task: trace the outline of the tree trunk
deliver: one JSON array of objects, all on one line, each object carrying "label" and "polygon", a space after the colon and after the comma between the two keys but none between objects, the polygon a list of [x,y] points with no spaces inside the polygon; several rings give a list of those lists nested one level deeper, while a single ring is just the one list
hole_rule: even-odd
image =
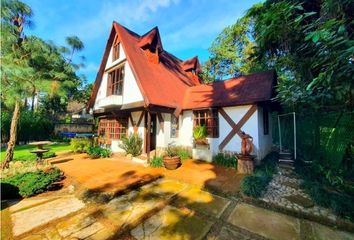
[{"label": "tree trunk", "polygon": [[31,109],[32,113],[34,111],[35,97],[35,93],[36,95],[35,91],[32,95],[32,100]]},{"label": "tree trunk", "polygon": [[21,105],[20,107],[21,102],[19,101],[20,100],[16,101],[14,112],[12,118],[10,130],[10,137],[7,148],[6,155],[4,162],[2,164],[1,168],[4,169],[9,167],[9,164],[11,160],[12,162],[17,136],[17,132],[18,122],[20,115],[20,111]]}]

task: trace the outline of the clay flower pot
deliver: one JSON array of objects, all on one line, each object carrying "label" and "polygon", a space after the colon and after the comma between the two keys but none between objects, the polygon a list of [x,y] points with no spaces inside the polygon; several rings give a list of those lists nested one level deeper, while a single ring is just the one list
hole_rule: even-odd
[{"label": "clay flower pot", "polygon": [[166,169],[170,170],[174,170],[178,168],[181,164],[181,158],[178,156],[170,157],[166,156],[163,158],[163,162]]},{"label": "clay flower pot", "polygon": [[203,139],[199,139],[195,140],[195,144],[198,145],[208,145],[209,143],[208,144],[208,139],[204,138]]}]

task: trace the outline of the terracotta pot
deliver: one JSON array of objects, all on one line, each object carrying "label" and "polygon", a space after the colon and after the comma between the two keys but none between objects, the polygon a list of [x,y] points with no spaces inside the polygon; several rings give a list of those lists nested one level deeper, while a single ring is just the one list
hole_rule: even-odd
[{"label": "terracotta pot", "polygon": [[166,156],[163,158],[163,162],[166,169],[171,170],[177,169],[181,164],[181,158],[178,156],[170,157]]},{"label": "terracotta pot", "polygon": [[197,139],[199,140],[195,140],[195,144],[200,145],[208,145],[208,139]]}]

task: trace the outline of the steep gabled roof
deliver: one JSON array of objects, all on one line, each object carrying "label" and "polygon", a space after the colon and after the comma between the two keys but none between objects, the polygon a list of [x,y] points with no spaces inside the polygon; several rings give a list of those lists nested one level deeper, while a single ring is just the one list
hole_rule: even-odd
[{"label": "steep gabled roof", "polygon": [[[158,28],[154,28],[142,36],[141,36],[117,23],[114,21],[112,27],[101,62],[88,106],[93,107],[102,79],[109,53],[117,33],[127,59],[144,99],[144,103],[145,107],[152,105],[174,108],[176,116],[183,110],[192,109],[240,105],[260,102],[269,100],[273,97],[276,78],[276,71],[270,71],[252,74],[210,84],[201,84],[199,78],[190,71],[194,70],[197,74],[200,69],[200,65],[197,57],[183,61],[163,49]],[[158,61],[150,61],[147,52],[150,50],[154,51],[150,54],[158,54]]]},{"label": "steep gabled roof", "polygon": [[[129,64],[132,70],[140,90],[144,98],[145,106],[151,105],[155,105],[179,109],[181,109],[185,92],[190,87],[196,85],[195,80],[190,77],[187,72],[182,69],[182,61],[173,55],[163,50],[157,26],[150,31],[142,36],[137,34],[117,23],[113,21],[113,26],[106,47],[96,79],[89,104],[89,108],[93,106],[102,78],[104,70],[112,44],[115,35],[118,34],[122,46],[126,55]],[[159,46],[159,59],[158,63],[152,63],[142,48],[152,44]]]},{"label": "steep gabled roof", "polygon": [[275,71],[267,71],[265,72],[261,72],[229,79],[224,81],[218,81],[211,84],[207,84],[191,87],[187,91],[184,100],[183,109],[192,109],[201,108],[220,107],[231,106],[248,104],[266,101],[269,101],[274,95],[274,86],[276,79],[276,75]]}]

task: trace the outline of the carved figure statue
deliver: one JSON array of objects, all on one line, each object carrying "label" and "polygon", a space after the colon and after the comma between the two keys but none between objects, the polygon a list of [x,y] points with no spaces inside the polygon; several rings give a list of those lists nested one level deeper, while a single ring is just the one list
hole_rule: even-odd
[{"label": "carved figure statue", "polygon": [[250,154],[252,151],[253,139],[250,135],[245,133],[246,132],[242,132],[241,137],[242,140],[241,145],[241,151],[242,155],[250,155]]}]

